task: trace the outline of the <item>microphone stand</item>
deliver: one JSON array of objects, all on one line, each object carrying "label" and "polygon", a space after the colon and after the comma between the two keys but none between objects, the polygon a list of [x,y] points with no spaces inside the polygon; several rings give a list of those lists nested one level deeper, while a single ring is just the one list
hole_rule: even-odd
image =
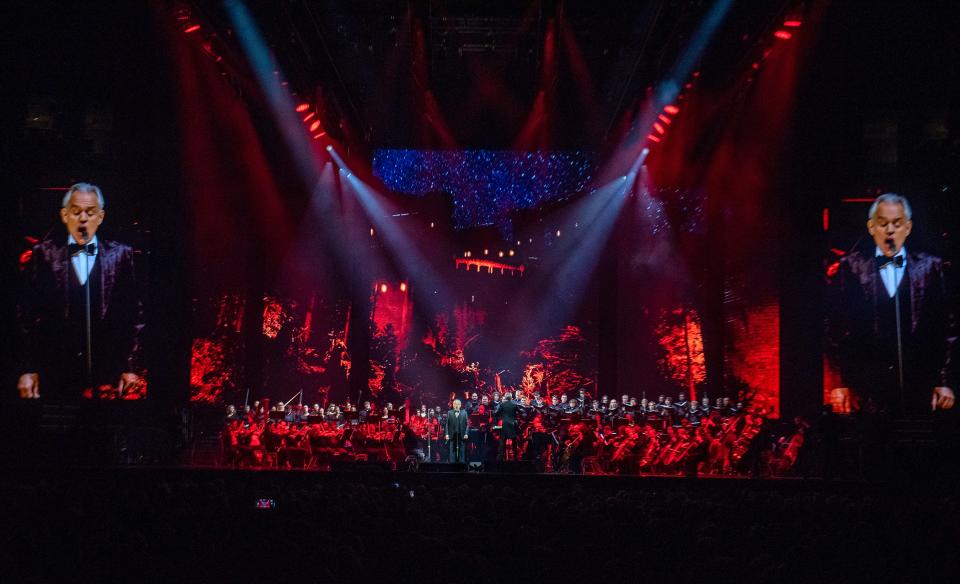
[{"label": "microphone stand", "polygon": [[[897,278],[897,267],[895,262],[893,262],[895,294],[894,293],[895,307],[897,347],[898,371],[898,380],[900,404],[901,410],[904,405],[904,380],[903,365],[902,342],[901,308],[900,301],[899,288],[902,281],[902,276],[899,281]],[[892,250],[894,245],[891,241],[889,244]],[[904,276],[906,271],[906,266],[904,266]]]},{"label": "microphone stand", "polygon": [[[91,274],[89,268],[89,252],[85,246],[81,252],[83,256],[83,269],[85,277],[84,283],[85,301],[85,323],[86,345],[86,378],[88,386],[93,390],[92,351],[92,333],[91,310],[91,299],[90,284]],[[80,227],[79,232],[83,239],[80,245],[87,246],[87,229],[84,227]]]}]

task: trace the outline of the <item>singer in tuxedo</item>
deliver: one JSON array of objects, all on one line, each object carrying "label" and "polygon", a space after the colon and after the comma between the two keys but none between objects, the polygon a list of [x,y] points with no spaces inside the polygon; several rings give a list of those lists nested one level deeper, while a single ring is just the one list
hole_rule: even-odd
[{"label": "singer in tuxedo", "polygon": [[869,250],[852,251],[843,258],[831,283],[832,306],[829,322],[829,348],[838,364],[842,380],[862,410],[903,417],[929,416],[931,412],[950,410],[954,405],[954,352],[956,339],[942,261],[938,256],[906,250],[905,243],[912,230],[912,211],[906,198],[890,193],[877,197],[868,214],[867,229],[874,243]]},{"label": "singer in tuxedo", "polygon": [[453,401],[453,408],[448,411],[445,423],[445,439],[448,443],[449,457],[449,462],[466,462],[466,443],[469,433],[469,425],[467,412],[461,408],[462,402],[458,398]]},{"label": "singer in tuxedo", "polygon": [[[105,202],[101,190],[93,184],[78,183],[67,189],[59,215],[67,233],[61,238],[46,239],[35,246],[25,267],[19,292],[17,361],[19,369],[18,389],[22,398],[53,397],[67,399],[80,397],[85,390],[113,386],[120,396],[139,382],[140,335],[143,325],[141,300],[135,277],[133,251],[128,245],[96,237],[105,216]],[[91,352],[87,351],[87,286],[89,286]]]}]

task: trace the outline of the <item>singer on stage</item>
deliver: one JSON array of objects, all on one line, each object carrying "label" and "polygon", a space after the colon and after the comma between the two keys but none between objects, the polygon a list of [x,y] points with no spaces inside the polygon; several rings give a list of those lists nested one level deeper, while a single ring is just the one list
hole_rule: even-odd
[{"label": "singer on stage", "polygon": [[121,397],[140,381],[138,360],[142,322],[142,305],[135,277],[133,251],[128,245],[96,237],[105,216],[103,194],[96,185],[79,183],[70,187],[63,198],[60,218],[66,229],[65,237],[44,240],[35,246],[25,267],[18,302],[19,340],[16,353],[19,372],[18,389],[22,398],[56,397],[62,399],[74,399],[109,386]]},{"label": "singer on stage", "polygon": [[906,198],[889,192],[878,197],[868,212],[867,228],[875,244],[868,250],[853,251],[843,258],[831,283],[832,303],[829,325],[830,348],[839,365],[842,379],[862,411],[915,418],[954,407],[954,353],[956,341],[942,261],[939,257],[907,250],[905,242],[912,229],[912,211]]},{"label": "singer on stage", "polygon": [[468,437],[469,430],[468,415],[465,411],[461,409],[461,400],[455,399],[453,402],[453,409],[448,411],[445,423],[445,439],[448,443],[449,455],[449,462],[466,462],[466,444]]}]

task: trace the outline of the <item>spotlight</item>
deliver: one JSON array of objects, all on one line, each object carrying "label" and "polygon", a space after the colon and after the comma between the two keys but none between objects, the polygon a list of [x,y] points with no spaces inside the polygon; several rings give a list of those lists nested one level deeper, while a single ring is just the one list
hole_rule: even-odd
[{"label": "spotlight", "polygon": [[316,116],[315,112],[311,112],[304,116],[302,120],[303,122],[307,122]]},{"label": "spotlight", "polygon": [[660,143],[661,139],[653,134],[649,134],[646,138],[656,143]]},{"label": "spotlight", "polygon": [[320,127],[321,123],[318,119],[310,125],[309,129],[310,133],[315,131]]},{"label": "spotlight", "polygon": [[498,253],[498,257],[502,258],[504,257],[504,253],[503,251],[499,251]]},{"label": "spotlight", "polygon": [[369,231],[369,233],[371,237],[375,235],[375,231],[374,228],[371,227]]},{"label": "spotlight", "polygon": [[795,28],[800,27],[803,21],[799,20],[786,20],[783,24],[784,27]]},{"label": "spotlight", "polygon": [[388,287],[387,284],[381,284],[380,288],[380,292],[382,293],[386,293],[388,291]]},{"label": "spotlight", "polygon": [[561,232],[562,231],[558,230],[556,232],[556,237],[560,237],[561,236]]},{"label": "spotlight", "polygon": [[400,291],[402,292],[406,292],[407,290],[407,284],[402,282],[400,285]]},{"label": "spotlight", "polygon": [[328,145],[326,148],[326,149],[328,152],[332,152],[333,150],[333,149],[332,145]]},{"label": "spotlight", "polygon": [[484,249],[484,255],[489,255],[489,249]]},{"label": "spotlight", "polygon": [[435,222],[431,222],[430,224],[430,228],[434,228],[435,226]]},{"label": "spotlight", "polygon": [[664,124],[669,125],[672,123],[672,120],[666,116],[662,114],[658,114],[658,119],[664,123]]},{"label": "spotlight", "polygon": [[314,135],[312,139],[317,140],[326,135],[326,133],[325,131]]},{"label": "spotlight", "polygon": [[679,112],[679,108],[677,106],[673,105],[668,105],[664,107],[664,111],[669,114],[671,115],[675,115]]},{"label": "spotlight", "polygon": [[666,133],[664,126],[657,122],[654,122],[653,125],[654,129],[660,134],[662,135]]},{"label": "spotlight", "polygon": [[310,103],[305,102],[297,105],[295,109],[296,112],[301,113],[310,109],[311,105]]},{"label": "spotlight", "polygon": [[509,256],[512,257],[516,254],[515,253],[513,249],[509,250]]},{"label": "spotlight", "polygon": [[190,26],[189,26],[182,32],[189,34],[200,30],[201,26],[199,24],[195,24]]},{"label": "spotlight", "polygon": [[784,40],[788,40],[792,38],[792,34],[791,33],[784,30],[779,30],[774,33],[774,35],[776,38]]}]

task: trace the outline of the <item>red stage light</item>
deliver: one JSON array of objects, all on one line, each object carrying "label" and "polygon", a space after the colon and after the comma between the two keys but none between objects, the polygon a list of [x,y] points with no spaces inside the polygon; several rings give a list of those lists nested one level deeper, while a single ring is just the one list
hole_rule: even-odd
[{"label": "red stage light", "polygon": [[654,134],[649,134],[646,138],[656,143],[660,143],[661,141],[659,137],[652,135]]},{"label": "red stage light", "polygon": [[784,40],[788,40],[792,38],[792,34],[791,33],[784,30],[779,30],[774,33],[774,37]]},{"label": "red stage light", "polygon": [[664,123],[664,124],[669,125],[672,123],[672,120],[668,117],[662,114],[658,114],[658,119]]},{"label": "red stage light", "polygon": [[314,135],[312,139],[317,140],[326,135],[326,133],[325,131]]},{"label": "red stage light", "polygon": [[319,120],[315,120],[310,126],[309,129],[310,133],[315,131],[319,128],[321,124]]},{"label": "red stage light", "polygon": [[306,122],[313,118],[316,115],[315,112],[310,112],[310,113],[303,117],[303,122]]},{"label": "red stage light", "polygon": [[802,23],[802,21],[798,20],[788,20],[784,21],[783,26],[793,28],[800,27]]},{"label": "red stage light", "polygon": [[669,114],[671,115],[675,115],[679,112],[679,108],[677,106],[673,105],[668,105],[664,107],[664,111]]},{"label": "red stage light", "polygon": [[657,122],[654,122],[653,125],[654,129],[661,135],[665,134],[665,129],[662,125]]},{"label": "red stage light", "polygon": [[402,292],[406,292],[407,288],[407,287],[406,283],[401,283],[400,286],[400,291]]},{"label": "red stage light", "polygon": [[296,112],[301,113],[310,109],[311,105],[310,103],[304,102],[305,103],[301,103],[296,106]]},{"label": "red stage light", "polygon": [[381,284],[380,288],[380,292],[382,293],[386,293],[388,291],[388,287],[387,284]]},{"label": "red stage light", "polygon": [[189,26],[185,30],[184,28],[184,33],[188,33],[187,34],[195,32],[199,30],[200,30],[201,26],[197,24]]},{"label": "red stage light", "polygon": [[825,232],[829,230],[829,224],[830,220],[829,215],[829,208],[824,208],[822,216],[823,230]]}]

